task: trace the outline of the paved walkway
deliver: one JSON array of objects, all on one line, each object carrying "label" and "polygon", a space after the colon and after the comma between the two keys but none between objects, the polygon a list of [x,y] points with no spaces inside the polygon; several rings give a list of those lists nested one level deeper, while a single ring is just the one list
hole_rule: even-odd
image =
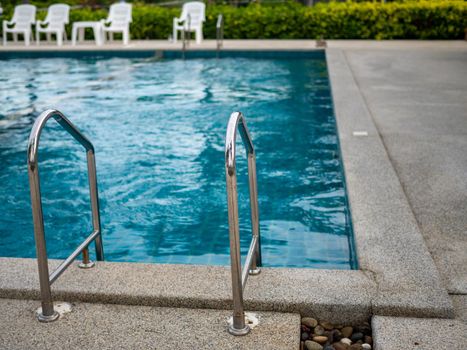
[{"label": "paved walkway", "polygon": [[389,50],[377,46],[356,49],[348,46],[344,52],[350,66],[405,191],[428,247],[434,259],[446,288],[452,296],[460,318],[466,320],[467,286],[467,97],[467,43],[459,42],[459,47],[441,44],[439,48],[426,46],[389,45]]},{"label": "paved walkway", "polygon": [[254,327],[248,335],[241,337],[232,336],[226,330],[231,311],[202,309],[164,308],[122,305],[74,303],[72,311],[63,315],[60,320],[46,324],[35,321],[35,310],[40,306],[40,302],[22,300],[0,299],[0,308],[2,312],[0,319],[0,348],[12,350],[35,349],[79,349],[83,350],[92,349],[108,350],[119,349],[156,349],[160,350],[223,349],[242,350],[259,349],[295,350],[299,348],[299,334],[300,316],[296,314],[259,312],[254,314],[259,320],[259,324]]},{"label": "paved walkway", "polygon": [[[123,46],[121,41],[108,42],[104,45],[100,46],[96,46],[94,41],[86,41],[73,46],[69,42],[58,48],[55,43],[41,42],[39,46],[33,44],[27,47],[21,42],[15,43],[9,42],[7,46],[0,46],[0,52],[5,51],[19,51],[23,50],[32,51],[58,51],[81,50],[127,50],[131,51],[144,50],[180,50],[182,47],[182,42],[172,43],[167,40],[132,40],[129,45]],[[330,40],[326,42],[329,48],[348,49],[404,50],[408,49],[437,50],[456,50],[464,48],[467,44],[462,41],[424,41],[404,40],[382,41],[358,40]],[[228,50],[308,50],[316,48],[316,40],[224,40],[222,48]],[[201,44],[197,45],[192,41],[188,49],[191,50],[211,50],[216,49],[218,43],[214,40],[204,40]]]},{"label": "paved walkway", "polygon": [[445,319],[402,318],[393,317],[375,316],[372,321],[374,340],[374,350],[431,350],[435,349],[458,350],[464,349],[467,342],[467,325],[457,320]]}]

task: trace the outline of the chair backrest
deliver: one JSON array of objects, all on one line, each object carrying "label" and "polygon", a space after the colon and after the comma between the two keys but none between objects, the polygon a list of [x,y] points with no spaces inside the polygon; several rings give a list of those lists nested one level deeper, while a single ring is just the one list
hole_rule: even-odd
[{"label": "chair backrest", "polygon": [[127,3],[116,3],[110,6],[109,15],[106,22],[111,22],[111,27],[126,27],[132,20],[132,5]]},{"label": "chair backrest", "polygon": [[26,28],[24,29],[30,28],[31,25],[35,23],[36,7],[33,5],[19,5],[15,7],[12,22],[15,23],[15,28]]},{"label": "chair backrest", "polygon": [[48,22],[50,27],[63,27],[64,24],[68,24],[69,22],[69,18],[70,6],[65,4],[55,4],[50,6],[49,6],[47,15],[45,21]]},{"label": "chair backrest", "polygon": [[182,20],[186,21],[188,17],[189,14],[190,16],[190,25],[194,27],[195,26],[199,26],[201,23],[205,21],[205,4],[202,2],[196,1],[192,1],[194,2],[188,2],[183,5],[182,14],[180,18]]}]

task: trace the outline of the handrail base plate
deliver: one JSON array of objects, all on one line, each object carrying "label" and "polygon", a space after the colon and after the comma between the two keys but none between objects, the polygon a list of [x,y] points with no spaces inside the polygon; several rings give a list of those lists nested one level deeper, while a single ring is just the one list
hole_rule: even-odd
[{"label": "handrail base plate", "polygon": [[248,271],[249,275],[259,275],[261,271],[261,268],[259,267],[254,268],[256,269],[249,269]]},{"label": "handrail base plate", "polygon": [[42,308],[39,308],[36,312],[36,316],[39,322],[47,323],[55,321],[59,319],[60,315],[56,310],[52,315],[48,316],[47,316],[42,313]]},{"label": "handrail base plate", "polygon": [[93,268],[95,266],[95,262],[94,262],[90,260],[88,263],[86,263],[82,262],[78,264],[78,267],[82,269],[86,269]]},{"label": "handrail base plate", "polygon": [[39,322],[47,323],[52,322],[57,320],[63,315],[72,311],[72,306],[70,303],[64,302],[57,302],[59,303],[54,303],[53,308],[54,306],[54,313],[51,315],[44,315],[42,311],[42,307],[39,307],[36,311],[36,316]]},{"label": "handrail base plate", "polygon": [[247,324],[243,329],[239,329],[233,328],[233,324],[230,323],[228,328],[228,332],[233,335],[236,336],[240,336],[247,335],[250,331],[251,330],[249,326]]}]

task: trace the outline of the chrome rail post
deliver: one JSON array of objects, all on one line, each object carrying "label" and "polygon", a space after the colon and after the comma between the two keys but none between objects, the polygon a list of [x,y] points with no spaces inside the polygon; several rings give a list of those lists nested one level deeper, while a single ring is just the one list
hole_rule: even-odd
[{"label": "chrome rail post", "polygon": [[185,27],[182,32],[182,58],[185,59],[186,43],[186,32]]},{"label": "chrome rail post", "polygon": [[220,54],[220,49],[222,48],[223,44],[223,40],[224,24],[223,15],[219,13],[216,25],[216,42],[217,58],[219,58]]},{"label": "chrome rail post", "polygon": [[[243,294],[248,275],[256,275],[260,273],[261,259],[260,240],[259,217],[256,174],[256,159],[253,144],[243,115],[239,112],[235,112],[231,114],[227,129],[225,153],[225,164],[227,191],[229,231],[230,241],[231,271],[233,299],[233,315],[232,322],[229,326],[229,332],[234,335],[244,335],[249,333],[250,328],[245,322]],[[238,128],[243,142],[247,150],[248,158],[248,170],[251,214],[252,232],[252,241],[246,259],[243,270],[241,264],[238,201],[236,167],[235,163],[236,151],[236,134]]]},{"label": "chrome rail post", "polygon": [[188,29],[188,37],[187,44],[188,48],[190,46],[191,34],[191,15],[189,14],[187,15]]},{"label": "chrome rail post", "polygon": [[[49,322],[57,320],[59,315],[54,309],[51,291],[51,285],[66,269],[76,258],[81,252],[83,255],[83,261],[79,266],[87,268],[94,266],[93,262],[89,260],[88,246],[94,239],[96,248],[96,256],[99,261],[104,260],[104,255],[102,243],[99,208],[94,148],[91,142],[83,135],[79,131],[62,113],[56,110],[47,110],[40,115],[36,120],[30,134],[28,144],[28,175],[29,179],[36,248],[42,304],[42,311],[37,316],[40,322]],[[47,122],[50,118],[54,118],[66,131],[86,149],[92,213],[93,231],[79,247],[51,274],[49,272],[45,236],[38,164],[38,150],[40,137],[42,130]]]},{"label": "chrome rail post", "polygon": [[190,35],[191,23],[191,17],[189,13],[187,16],[186,22],[185,20],[182,33],[182,58],[185,59],[186,55],[186,50],[189,46],[190,42],[190,38],[191,34]]},{"label": "chrome rail post", "polygon": [[49,322],[57,320],[60,315],[54,310],[51,292],[51,286],[49,282],[49,273],[44,230],[43,215],[40,188],[40,182],[37,164],[37,158],[34,163],[30,163],[28,157],[29,167],[28,174],[29,178],[32,209],[34,230],[34,234],[36,245],[36,252],[38,265],[41,296],[42,300],[41,304],[43,312],[38,315],[38,319],[43,322]]}]

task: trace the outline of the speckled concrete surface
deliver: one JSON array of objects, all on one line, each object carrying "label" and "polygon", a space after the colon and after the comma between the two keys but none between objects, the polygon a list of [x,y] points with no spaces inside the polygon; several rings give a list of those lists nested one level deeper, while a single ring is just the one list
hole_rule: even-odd
[{"label": "speckled concrete surface", "polygon": [[466,213],[467,191],[467,42],[463,46],[446,50],[396,50],[386,51],[366,49],[362,50],[346,50],[345,55],[378,129],[416,218],[427,245],[439,270],[444,285],[451,294],[467,294],[467,217]]},{"label": "speckled concrete surface", "polygon": [[[74,46],[66,43],[61,47],[42,41],[40,46],[32,45],[26,48],[23,42],[16,43],[9,42],[6,47],[0,45],[0,51],[43,51],[104,50],[181,50],[182,44],[180,41],[176,44],[172,43],[167,40],[132,40],[128,46],[124,46],[121,41],[109,42],[102,46],[97,47],[93,41],[87,41]],[[327,44],[329,48],[349,49],[367,49],[369,48],[379,50],[408,50],[417,49],[440,50],[457,48],[465,46],[465,42],[460,40],[456,41],[433,41],[425,40],[421,41],[407,40],[383,40],[379,41],[365,40],[327,40]],[[316,40],[224,40],[223,48],[233,50],[307,50],[316,48]],[[192,40],[189,50],[212,50],[216,49],[216,40],[204,40],[201,44],[197,45]]]},{"label": "speckled concrete surface", "polygon": [[64,315],[58,321],[47,324],[37,322],[33,314],[40,303],[32,301],[0,299],[0,348],[9,350],[40,349],[56,350],[71,349],[98,349],[102,350],[113,349],[154,349],[163,350],[224,349],[247,350],[258,349],[297,350],[299,345],[300,316],[296,314],[257,312],[260,323],[245,337],[234,337],[227,332],[227,320],[231,315],[230,311],[216,310],[202,310],[113,305],[75,303],[72,312]]},{"label": "speckled concrete surface", "polygon": [[[172,43],[167,40],[132,40],[128,46],[123,46],[121,41],[108,42],[104,45],[100,46],[96,46],[94,41],[86,41],[75,46],[65,44],[59,48],[55,45],[44,42],[39,46],[33,45],[25,48],[24,43],[15,44],[9,42],[7,46],[0,46],[0,52],[6,51],[90,51],[120,50],[125,51],[152,50],[182,50],[182,42]],[[232,50],[271,50],[275,49],[302,50],[316,49],[316,40],[224,40],[223,45],[223,49]],[[215,50],[218,43],[214,40],[204,40],[201,44],[197,44],[192,40],[186,50]]]},{"label": "speckled concrete surface", "polygon": [[467,348],[467,325],[457,320],[435,319],[407,318],[400,318],[376,316],[372,321],[374,346],[374,350],[463,350]]},{"label": "speckled concrete surface", "polygon": [[[95,268],[87,270],[80,269],[74,264],[51,286],[55,297],[67,301],[77,300],[87,302],[195,308],[230,309],[232,297],[230,268],[218,266],[172,265],[103,262],[96,264]],[[249,277],[244,299],[246,307],[251,310],[295,312],[338,323],[366,321],[371,314],[371,300],[375,291],[375,283],[361,271],[269,268],[264,268],[259,276]],[[0,258],[0,298],[39,299],[39,287],[36,261],[32,259],[22,259]],[[57,265],[57,261],[51,261],[51,266]]]},{"label": "speckled concrete surface", "polygon": [[[373,314],[397,316],[436,317],[453,317],[452,305],[448,295],[442,284],[436,267],[428,251],[402,187],[392,165],[358,86],[350,69],[344,51],[329,49],[327,55],[340,140],[360,268],[373,274],[377,283],[377,295],[372,301]],[[359,137],[353,136],[353,131],[367,131],[369,136]]]},{"label": "speckled concrete surface", "polygon": [[451,297],[455,310],[455,318],[467,324],[467,295],[451,295]]}]

